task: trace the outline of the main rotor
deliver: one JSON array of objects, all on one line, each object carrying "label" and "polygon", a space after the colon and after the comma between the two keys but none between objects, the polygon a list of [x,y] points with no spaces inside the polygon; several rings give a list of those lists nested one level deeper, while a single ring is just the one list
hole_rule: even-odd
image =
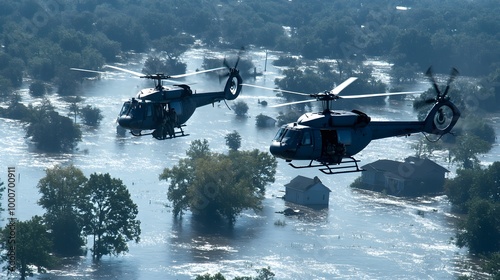
[{"label": "main rotor", "polygon": [[[413,91],[405,92],[397,92],[365,94],[349,95],[339,95],[345,88],[358,79],[357,77],[350,77],[339,85],[330,90],[318,93],[309,94],[298,92],[286,90],[279,90],[282,92],[314,98],[316,100],[304,100],[298,101],[275,105],[270,107],[279,107],[291,105],[304,103],[308,103],[314,101],[321,101],[325,112],[329,112],[332,106],[332,102],[341,99],[353,99],[375,97],[380,97],[396,95],[418,94],[422,92]],[[271,90],[277,90],[275,89],[259,86],[248,84],[243,84],[243,85],[262,89]]]}]

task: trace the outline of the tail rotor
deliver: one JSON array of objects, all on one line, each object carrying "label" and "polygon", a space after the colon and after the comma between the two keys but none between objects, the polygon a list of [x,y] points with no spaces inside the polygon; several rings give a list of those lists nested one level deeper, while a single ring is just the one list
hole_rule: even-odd
[{"label": "tail rotor", "polygon": [[436,92],[436,97],[418,101],[413,105],[418,108],[427,104],[434,104],[425,121],[426,125],[426,132],[439,135],[443,135],[450,132],[460,117],[460,111],[449,99],[448,92],[451,84],[459,73],[457,69],[453,68],[452,69],[445,88],[444,91],[441,91],[436,81],[431,66],[425,73],[431,82]]},{"label": "tail rotor", "polygon": [[235,63],[233,67],[230,66],[225,57],[223,61],[223,65],[229,70],[226,74],[219,76],[219,80],[227,77],[227,81],[224,89],[225,95],[225,99],[232,100],[236,99],[241,91],[243,81],[237,68],[240,61],[241,56],[244,51],[243,46],[238,52],[237,58]]}]

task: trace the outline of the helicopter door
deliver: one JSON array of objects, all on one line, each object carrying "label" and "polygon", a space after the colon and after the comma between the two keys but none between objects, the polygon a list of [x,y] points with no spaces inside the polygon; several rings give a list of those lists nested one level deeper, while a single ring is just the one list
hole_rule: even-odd
[{"label": "helicopter door", "polygon": [[321,156],[325,162],[334,163],[338,164],[342,162],[342,158],[346,155],[346,146],[351,145],[352,141],[352,137],[349,130],[321,130],[322,144]]},{"label": "helicopter door", "polygon": [[300,154],[306,155],[310,155],[313,154],[314,148],[313,135],[311,130],[309,129],[302,129],[301,134],[301,139],[299,145]]},{"label": "helicopter door", "polygon": [[351,145],[352,141],[351,132],[350,130],[344,130],[338,129],[337,132],[338,142],[343,144],[346,145]]},{"label": "helicopter door", "polygon": [[183,109],[182,102],[175,101],[177,102],[172,102],[167,105],[169,105],[169,109],[174,108],[177,114],[178,115],[182,115],[183,111]]}]

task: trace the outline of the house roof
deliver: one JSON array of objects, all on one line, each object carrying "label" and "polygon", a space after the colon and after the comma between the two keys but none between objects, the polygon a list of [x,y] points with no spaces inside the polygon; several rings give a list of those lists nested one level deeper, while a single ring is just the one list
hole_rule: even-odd
[{"label": "house roof", "polygon": [[330,189],[323,184],[320,179],[316,176],[313,179],[299,175],[298,175],[287,184],[285,184],[285,187],[301,191],[306,191],[310,189],[312,187],[316,185],[320,186],[324,188],[330,193]]},{"label": "house roof", "polygon": [[369,170],[373,170],[381,172],[388,172],[392,173],[397,176],[406,178],[413,177],[413,178],[426,177],[431,172],[440,172],[445,173],[450,171],[438,164],[433,161],[426,158],[422,159],[414,157],[409,157],[403,162],[388,160],[379,160],[369,164],[362,166],[362,169]]}]

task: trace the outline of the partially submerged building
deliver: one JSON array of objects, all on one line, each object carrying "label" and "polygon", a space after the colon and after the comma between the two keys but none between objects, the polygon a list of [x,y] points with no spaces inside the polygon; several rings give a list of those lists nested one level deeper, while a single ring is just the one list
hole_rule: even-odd
[{"label": "partially submerged building", "polygon": [[332,191],[324,185],[318,177],[314,177],[313,179],[298,175],[287,184],[285,186],[285,193],[284,200],[290,202],[295,203],[307,206],[322,207],[328,207],[329,201],[329,193]]},{"label": "partially submerged building", "polygon": [[409,157],[403,162],[388,160],[379,160],[361,167],[366,171],[362,172],[361,181],[358,187],[365,189],[382,192],[392,195],[401,196],[418,196],[442,193],[446,174],[449,170],[428,159]]}]

